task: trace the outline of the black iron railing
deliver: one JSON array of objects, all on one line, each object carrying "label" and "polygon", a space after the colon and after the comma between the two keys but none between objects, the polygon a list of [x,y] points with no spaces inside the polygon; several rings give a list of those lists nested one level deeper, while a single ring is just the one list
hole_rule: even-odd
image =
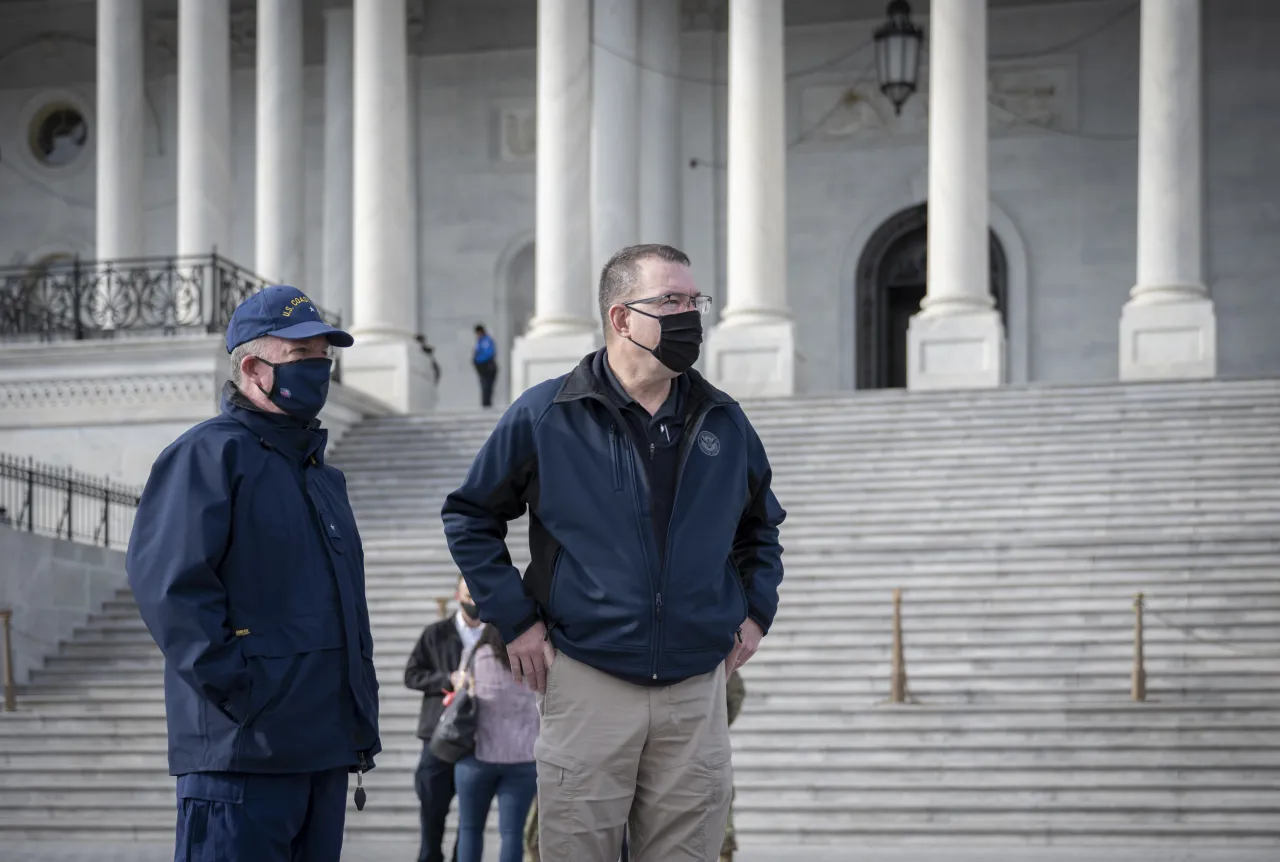
[{"label": "black iron railing", "polygon": [[64,468],[57,468],[0,454],[0,529],[15,529],[108,547],[123,548],[127,545],[140,497],[141,489]]},{"label": "black iron railing", "polygon": [[[63,261],[32,267],[0,267],[0,341],[108,338],[120,334],[222,333],[239,303],[268,284],[266,280],[215,253],[205,256],[124,259],[107,261]],[[334,325],[342,325],[336,315],[320,310],[323,317]]]}]

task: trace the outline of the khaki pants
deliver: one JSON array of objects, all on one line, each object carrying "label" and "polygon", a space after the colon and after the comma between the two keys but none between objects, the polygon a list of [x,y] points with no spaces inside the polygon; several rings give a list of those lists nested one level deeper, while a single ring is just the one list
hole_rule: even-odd
[{"label": "khaki pants", "polygon": [[541,730],[535,749],[538,778],[539,838],[541,858],[558,862],[614,862],[620,855],[624,825],[628,825],[631,862],[716,862],[725,832],[733,780],[730,758],[724,668],[667,687],[647,687],[629,684],[558,653],[549,672],[546,693],[540,700]]}]

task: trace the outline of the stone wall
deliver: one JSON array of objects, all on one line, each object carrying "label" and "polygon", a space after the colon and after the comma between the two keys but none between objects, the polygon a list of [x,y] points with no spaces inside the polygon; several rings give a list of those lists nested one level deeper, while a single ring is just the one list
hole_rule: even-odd
[{"label": "stone wall", "polygon": [[[1011,271],[1010,366],[1013,381],[1072,382],[1117,379],[1119,313],[1135,277],[1138,55],[1138,14],[1117,3],[1068,2],[993,8],[990,15],[992,225],[1010,258]],[[533,238],[535,52],[526,49],[415,58],[418,282],[423,298],[417,323],[435,345],[442,370],[440,405],[452,407],[476,405],[476,377],[468,362],[474,323],[486,322],[505,356],[533,290],[527,249]],[[927,57],[920,91],[897,118],[875,91],[870,37],[878,19],[789,28],[787,38],[789,286],[797,327],[799,390],[814,392],[854,386],[854,278],[863,243],[885,218],[926,198]],[[1220,371],[1229,375],[1279,374],[1280,246],[1280,161],[1273,158],[1280,90],[1269,83],[1280,71],[1280,4],[1259,0],[1217,0],[1204,4],[1207,269],[1218,316]],[[0,90],[0,262],[31,262],[50,252],[93,253],[93,162],[91,156],[62,171],[42,171],[20,158],[27,115],[52,91]],[[683,237],[701,287],[723,303],[726,40],[708,31],[685,33],[683,49]],[[146,176],[147,250],[167,254],[174,243],[176,88],[172,76],[149,80]],[[233,224],[227,256],[253,267],[254,82],[252,69],[233,73]],[[305,128],[296,137],[306,170],[307,290],[320,293],[323,69],[306,71]],[[92,113],[93,84],[57,87]]]},{"label": "stone wall", "polygon": [[86,618],[127,584],[123,552],[26,533],[10,527],[0,526],[0,607],[13,609],[12,638],[16,682],[26,684],[31,669],[40,667],[45,656],[55,653],[59,642],[70,637],[76,627],[84,625]]}]

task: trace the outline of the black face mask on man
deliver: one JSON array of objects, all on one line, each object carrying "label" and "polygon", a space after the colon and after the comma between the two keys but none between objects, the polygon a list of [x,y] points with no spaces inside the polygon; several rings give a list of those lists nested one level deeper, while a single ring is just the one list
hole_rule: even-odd
[{"label": "black face mask on man", "polygon": [[677,374],[684,373],[692,367],[698,359],[703,338],[702,313],[696,309],[663,316],[654,315],[629,305],[627,309],[659,321],[661,332],[658,345],[653,348],[645,347],[628,336],[630,342],[652,354],[659,362]]}]

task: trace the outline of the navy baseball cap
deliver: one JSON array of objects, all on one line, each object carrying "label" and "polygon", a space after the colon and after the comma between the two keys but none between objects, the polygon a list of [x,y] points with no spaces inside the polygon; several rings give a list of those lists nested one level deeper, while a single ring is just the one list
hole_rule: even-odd
[{"label": "navy baseball cap", "polygon": [[355,342],[351,335],[324,322],[313,302],[299,289],[289,286],[278,285],[267,287],[243,301],[234,311],[227,329],[226,344],[228,354],[238,346],[267,334],[293,341],[324,335],[333,346],[350,347]]}]

